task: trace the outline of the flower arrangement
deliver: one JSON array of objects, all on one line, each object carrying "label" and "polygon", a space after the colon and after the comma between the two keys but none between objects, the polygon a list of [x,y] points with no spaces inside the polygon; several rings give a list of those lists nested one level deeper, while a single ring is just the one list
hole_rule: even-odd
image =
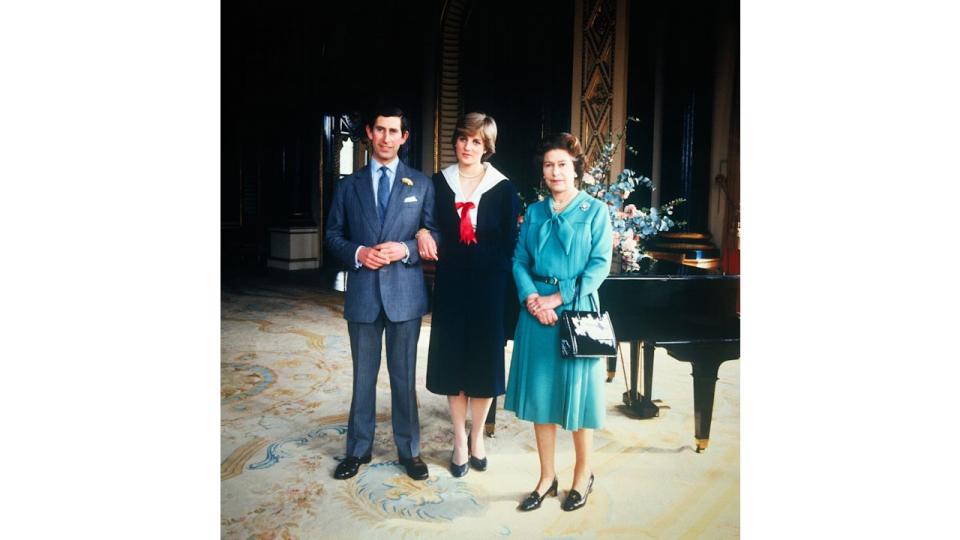
[{"label": "flower arrangement", "polygon": [[[624,144],[626,149],[636,155],[637,151],[624,142],[626,126],[616,134],[611,134],[601,146],[600,153],[583,176],[584,191],[608,205],[613,231],[614,250],[620,252],[622,259],[622,269],[627,272],[640,270],[640,261],[645,258],[652,259],[645,251],[645,243],[660,232],[687,225],[682,221],[674,221],[671,217],[676,206],[686,201],[682,198],[677,198],[657,207],[639,208],[633,204],[623,204],[640,185],[654,191],[652,180],[629,169],[624,169],[613,181],[609,177],[613,157],[620,145]],[[629,116],[628,121],[639,122],[637,118]]]}]

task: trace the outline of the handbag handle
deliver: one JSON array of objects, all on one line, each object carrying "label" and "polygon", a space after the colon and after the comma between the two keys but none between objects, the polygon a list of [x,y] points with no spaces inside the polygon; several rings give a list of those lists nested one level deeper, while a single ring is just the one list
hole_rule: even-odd
[{"label": "handbag handle", "polygon": [[[579,307],[582,276],[582,273],[576,280],[575,290],[574,311],[580,311]],[[590,294],[589,297],[590,297],[591,311],[599,314],[599,308],[596,304],[593,294]]]}]

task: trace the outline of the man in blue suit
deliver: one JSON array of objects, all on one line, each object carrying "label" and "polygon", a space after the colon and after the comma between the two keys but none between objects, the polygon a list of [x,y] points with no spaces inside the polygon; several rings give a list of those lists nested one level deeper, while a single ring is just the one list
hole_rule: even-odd
[{"label": "man in blue suit", "polygon": [[400,461],[412,479],[421,480],[428,478],[428,468],[420,457],[418,415],[415,392],[416,352],[422,316],[427,312],[427,294],[415,236],[421,228],[437,231],[433,220],[434,191],[431,179],[399,161],[398,152],[409,136],[407,119],[399,108],[385,107],[375,112],[364,126],[371,144],[372,156],[368,166],[339,181],[334,195],[325,236],[328,247],[350,270],[345,298],[345,317],[348,323],[353,369],[353,390],[348,424],[346,458],[336,467],[335,478],[346,479],[356,475],[360,465],[370,462],[375,426],[376,383],[381,359],[381,342],[385,332],[387,365],[390,379],[392,427]]}]

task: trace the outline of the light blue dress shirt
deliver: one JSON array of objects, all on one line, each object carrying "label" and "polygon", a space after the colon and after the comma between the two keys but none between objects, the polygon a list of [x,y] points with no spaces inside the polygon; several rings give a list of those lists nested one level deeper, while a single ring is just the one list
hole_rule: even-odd
[{"label": "light blue dress shirt", "polygon": [[399,162],[399,158],[395,157],[390,163],[382,164],[374,159],[371,159],[368,165],[371,170],[372,189],[374,194],[375,206],[379,204],[378,197],[378,189],[380,174],[380,169],[383,165],[387,167],[387,174],[389,185],[389,189],[392,190]]},{"label": "light blue dress shirt", "polygon": [[[387,167],[387,173],[389,189],[392,193],[392,188],[394,183],[399,162],[399,157],[395,157],[391,162],[384,164],[371,158],[368,165],[371,171],[372,190],[374,195],[375,206],[379,204],[378,197],[378,192],[380,173],[380,169],[383,165]],[[360,247],[358,247],[355,253],[355,267],[359,269],[362,265],[359,261],[359,255]],[[409,261],[409,253],[400,261],[405,263]]]}]

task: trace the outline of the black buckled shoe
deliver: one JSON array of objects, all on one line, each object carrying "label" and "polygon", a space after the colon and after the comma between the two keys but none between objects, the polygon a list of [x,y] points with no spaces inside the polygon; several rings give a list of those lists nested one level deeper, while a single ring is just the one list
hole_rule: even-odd
[{"label": "black buckled shoe", "polygon": [[348,456],[337,466],[333,478],[342,480],[350,478],[356,475],[361,464],[366,464],[370,463],[372,456],[369,454],[362,457]]},{"label": "black buckled shoe", "polygon": [[592,488],[594,481],[594,476],[592,473],[584,496],[575,490],[571,489],[561,507],[565,511],[572,511],[580,508],[586,504],[588,495],[592,492]]},{"label": "black buckled shoe", "polygon": [[404,466],[408,475],[415,480],[424,480],[429,477],[428,468],[419,455],[411,458],[400,458],[399,463]]},{"label": "black buckled shoe", "polygon": [[556,474],[552,483],[546,492],[542,496],[535,489],[518,507],[519,511],[531,511],[540,507],[544,498],[550,495],[556,496],[558,492],[558,480]]}]

